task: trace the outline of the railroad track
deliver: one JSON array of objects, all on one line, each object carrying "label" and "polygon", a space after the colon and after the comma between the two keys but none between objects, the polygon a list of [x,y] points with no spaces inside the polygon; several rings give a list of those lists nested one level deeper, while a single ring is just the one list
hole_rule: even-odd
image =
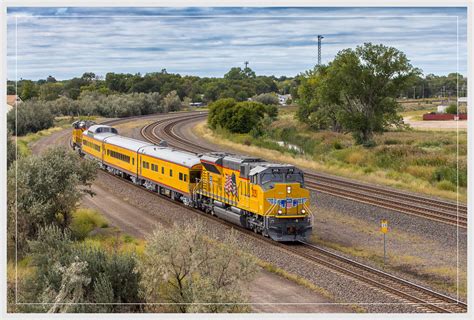
[{"label": "railroad track", "polygon": [[[305,184],[309,189],[364,203],[391,210],[421,217],[465,229],[467,228],[467,207],[464,205],[441,200],[416,195],[392,189],[364,184],[337,177],[333,177],[323,174],[314,173],[305,171]],[[142,128],[141,133],[144,138],[153,143],[157,143],[165,139],[170,146],[196,153],[210,152],[215,151],[188,141],[177,134],[174,129],[178,125],[182,125],[200,118],[206,117],[208,113],[202,113],[176,119],[164,119],[146,126]]]},{"label": "railroad track", "polygon": [[[419,285],[394,276],[384,272],[331,252],[327,250],[305,242],[301,242],[300,245],[292,245],[276,242],[262,236],[256,234],[249,230],[230,223],[226,221],[174,201],[167,197],[137,185],[130,181],[107,172],[104,172],[126,182],[131,186],[150,193],[173,203],[176,205],[181,205],[184,209],[193,211],[205,218],[213,220],[225,225],[229,228],[236,229],[258,241],[262,241],[268,243],[317,265],[324,267],[332,271],[357,280],[392,297],[395,297],[399,301],[391,304],[411,304],[419,310],[424,312],[445,313],[467,313],[467,304],[463,302],[442,294],[438,293]],[[202,115],[186,115],[177,117],[161,119],[154,123],[143,128],[142,133],[145,138],[156,143],[151,138],[162,140],[154,133],[154,128],[159,125],[166,125],[168,134],[172,133],[172,122],[193,119]],[[127,120],[123,119],[109,121],[108,124],[116,124]],[[183,139],[179,138],[183,144],[190,144]],[[346,302],[352,304],[361,302]]]},{"label": "railroad track", "polygon": [[373,268],[334,253],[322,248],[306,242],[301,242],[302,246],[297,248],[297,253],[302,256],[321,265],[325,266],[332,270],[359,280],[373,287],[380,289],[409,303],[426,312],[449,313],[462,313],[467,312],[467,304],[414,283]]},{"label": "railroad track", "polygon": [[[396,299],[398,301],[391,304],[412,304],[418,311],[433,313],[463,313],[467,312],[467,304],[400,278],[391,275],[321,248],[305,242],[301,242],[300,245],[293,245],[276,242],[257,234],[252,231],[230,223],[226,221],[205,213],[201,211],[179,203],[167,197],[137,185],[126,179],[116,176],[111,173],[105,171],[105,173],[124,181],[132,187],[147,192],[171,202],[176,205],[180,205],[184,209],[192,211],[207,219],[215,221],[226,226],[230,229],[236,229],[257,241],[261,241],[280,248],[288,253],[295,255],[308,261],[320,267],[324,267],[329,270],[359,281]],[[154,123],[164,124],[171,119],[161,119]],[[117,122],[111,121],[110,124],[116,124]],[[358,302],[347,302],[349,304]]]},{"label": "railroad track", "polygon": [[[410,304],[420,311],[427,313],[463,313],[467,312],[467,304],[445,295],[436,292],[424,287],[373,268],[305,242],[300,242],[301,245],[295,245],[280,243],[264,237],[249,230],[221,219],[215,216],[177,202],[165,196],[139,186],[128,180],[115,176],[107,171],[106,173],[125,181],[132,186],[140,189],[178,205],[182,206],[183,209],[192,211],[198,214],[202,217],[217,222],[226,226],[230,229],[235,229],[257,241],[264,242],[271,245],[276,246],[285,251],[311,262],[319,267],[323,266],[329,270],[362,282],[369,286],[393,297],[399,301],[391,303],[401,305]],[[351,301],[346,304],[354,304],[361,303]]]}]

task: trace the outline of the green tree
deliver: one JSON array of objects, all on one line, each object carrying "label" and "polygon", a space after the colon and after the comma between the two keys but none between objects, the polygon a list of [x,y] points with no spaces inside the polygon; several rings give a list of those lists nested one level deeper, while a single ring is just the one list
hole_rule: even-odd
[{"label": "green tree", "polygon": [[220,240],[216,243],[205,237],[205,230],[202,224],[184,226],[158,227],[148,239],[143,257],[140,264],[140,268],[142,276],[142,283],[147,303],[173,303],[152,311],[179,312],[239,312],[248,311],[247,307],[239,304],[247,301],[245,294],[245,286],[254,276],[256,272],[255,260],[249,255],[241,252],[241,246],[233,233],[228,233],[225,239]]},{"label": "green tree", "polygon": [[7,115],[7,129],[13,134],[20,136],[31,132],[35,132],[52,127],[54,123],[54,116],[50,111],[50,109],[46,102],[42,101],[38,101],[34,99],[25,102],[9,111]]},{"label": "green tree", "polygon": [[402,119],[397,113],[399,106],[395,98],[405,89],[411,85],[420,71],[412,66],[404,53],[395,48],[382,45],[375,45],[367,43],[362,46],[358,46],[355,50],[351,49],[346,49],[339,52],[336,57],[323,72],[316,74],[315,84],[314,104],[320,112],[328,114],[327,110],[334,110],[337,123],[341,125],[343,131],[352,133],[357,143],[368,145],[372,143],[373,133],[381,133],[391,126],[402,124]]},{"label": "green tree", "polygon": [[34,97],[37,97],[39,93],[37,86],[35,85],[33,81],[29,80],[23,80],[20,82],[21,90],[19,87],[20,97],[23,101],[24,101],[28,100]]},{"label": "green tree", "polygon": [[279,105],[279,101],[278,96],[274,93],[264,93],[254,97],[253,100],[261,103],[267,105]]},{"label": "green tree", "polygon": [[164,97],[162,102],[165,112],[169,112],[176,111],[180,110],[182,106],[182,103],[176,91],[171,91]]},{"label": "green tree", "polygon": [[[17,241],[20,256],[25,250],[26,240],[35,238],[40,227],[52,224],[64,229],[68,227],[72,218],[72,212],[76,209],[78,201],[84,193],[90,193],[91,181],[95,178],[97,166],[91,161],[80,161],[78,154],[60,147],[54,147],[41,154],[18,159],[16,166],[12,165],[8,171],[7,189],[7,206],[9,218],[8,230],[10,231],[10,238],[13,242]],[[17,233],[12,232],[17,229]],[[18,238],[14,239],[17,234]]]},{"label": "green tree", "polygon": [[39,94],[39,98],[42,100],[51,101],[56,99],[62,94],[63,90],[63,84],[58,82],[48,82],[40,86]]}]

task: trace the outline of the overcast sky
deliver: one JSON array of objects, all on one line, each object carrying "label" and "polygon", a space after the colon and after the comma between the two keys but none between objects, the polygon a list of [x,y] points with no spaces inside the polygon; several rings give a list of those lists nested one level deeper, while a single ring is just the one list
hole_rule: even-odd
[{"label": "overcast sky", "polygon": [[[249,61],[249,65],[257,74],[293,76],[312,68],[317,61],[316,37],[319,33],[324,36],[322,50],[322,63],[330,62],[340,49],[353,48],[365,42],[380,43],[398,48],[406,54],[413,65],[422,69],[425,74],[433,73],[441,75],[453,72],[467,73],[467,12],[465,8],[8,8],[8,78],[12,80],[16,78],[15,62],[17,57],[18,79],[40,79],[52,75],[58,79],[68,79],[90,71],[104,76],[107,72],[143,73],[159,71],[164,68],[169,72],[190,75],[222,77],[232,66],[243,66],[244,61]],[[459,70],[457,56],[457,47],[459,51]]]}]

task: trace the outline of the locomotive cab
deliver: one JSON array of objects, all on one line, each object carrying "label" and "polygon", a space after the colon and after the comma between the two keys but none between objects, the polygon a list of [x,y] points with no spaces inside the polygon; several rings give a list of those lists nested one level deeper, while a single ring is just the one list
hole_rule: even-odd
[{"label": "locomotive cab", "polygon": [[267,225],[267,233],[272,239],[280,241],[286,241],[305,240],[311,233],[311,219],[309,205],[309,191],[304,188],[304,176],[302,171],[295,167],[290,165],[284,165],[269,164],[255,168],[250,171],[251,181],[261,187],[263,195],[263,211],[264,221]]},{"label": "locomotive cab", "polygon": [[85,130],[94,125],[95,125],[95,122],[87,120],[86,121],[82,120],[78,120],[72,123],[73,132],[72,133],[72,145],[73,149],[76,149],[76,147],[81,148],[82,144],[82,135]]}]

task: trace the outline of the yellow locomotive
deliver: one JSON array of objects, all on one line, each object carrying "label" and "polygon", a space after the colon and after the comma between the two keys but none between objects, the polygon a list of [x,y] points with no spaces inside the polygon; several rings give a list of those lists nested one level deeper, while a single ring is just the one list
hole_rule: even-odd
[{"label": "yellow locomotive", "polygon": [[270,163],[257,158],[238,156],[225,153],[208,153],[199,155],[170,148],[165,145],[156,145],[138,140],[120,136],[115,128],[104,125],[92,125],[86,129],[87,125],[78,125],[76,122],[73,126],[73,144],[81,154],[98,162],[103,169],[128,179],[137,184],[193,207],[218,216],[223,219],[269,237],[277,241],[296,241],[305,239],[312,233],[311,216],[309,206],[310,192],[304,188],[304,172],[291,165],[285,165]]}]

